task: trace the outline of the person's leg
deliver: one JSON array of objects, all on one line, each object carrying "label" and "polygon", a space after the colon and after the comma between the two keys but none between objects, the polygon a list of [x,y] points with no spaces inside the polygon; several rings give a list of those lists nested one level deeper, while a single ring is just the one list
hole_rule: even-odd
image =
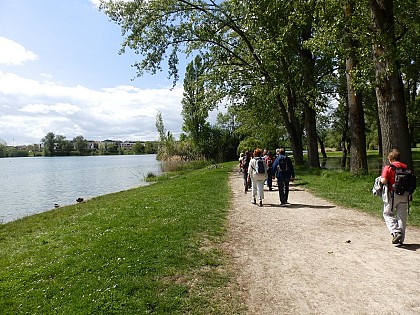
[{"label": "person's leg", "polygon": [[285,204],[285,198],[284,187],[284,183],[283,179],[279,178],[281,179],[278,179],[278,184],[279,194],[280,202],[281,204]]},{"label": "person's leg", "polygon": [[272,169],[268,170],[267,185],[270,191],[271,189],[272,191],[272,181],[271,170]]},{"label": "person's leg", "polygon": [[385,221],[387,227],[391,234],[395,233],[400,232],[395,216],[392,210],[392,197],[388,198],[388,201],[384,202],[383,213],[383,217]]},{"label": "person's leg", "polygon": [[408,196],[402,196],[396,195],[396,211],[395,209],[396,215],[396,221],[401,233],[402,233],[402,237],[399,243],[403,243],[405,238],[405,233],[408,214]]},{"label": "person's leg", "polygon": [[398,225],[395,212],[397,211],[395,208],[396,200],[393,201],[393,198],[389,195],[387,199],[384,203],[383,216],[387,227],[393,237],[392,242],[392,244],[397,244],[401,243],[404,236],[402,233],[401,229]]},{"label": "person's leg", "polygon": [[257,180],[252,179],[251,181],[252,185],[251,183],[252,191],[252,197],[251,202],[256,203],[257,189]]},{"label": "person's leg", "polygon": [[262,206],[262,201],[264,198],[264,180],[260,181],[257,181],[257,189],[259,201],[259,205]]},{"label": "person's leg", "polygon": [[286,204],[288,202],[289,188],[290,180],[284,180],[284,192],[285,197],[284,199]]},{"label": "person's leg", "polygon": [[243,178],[244,182],[245,194],[248,190],[248,172],[244,171],[243,174]]}]

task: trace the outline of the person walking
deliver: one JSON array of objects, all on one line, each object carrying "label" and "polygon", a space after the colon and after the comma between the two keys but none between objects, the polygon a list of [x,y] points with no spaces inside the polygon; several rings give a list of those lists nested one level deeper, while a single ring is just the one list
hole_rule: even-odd
[{"label": "person walking", "polygon": [[392,236],[392,244],[397,244],[402,245],[404,241],[408,211],[409,194],[397,195],[393,190],[393,186],[395,182],[395,168],[407,169],[407,165],[400,161],[400,152],[396,149],[394,149],[389,152],[388,157],[389,164],[384,166],[381,173],[381,182],[384,186],[386,190],[382,196],[384,205],[383,206],[383,217],[387,227]]},{"label": "person walking", "polygon": [[268,151],[265,160],[267,167],[267,186],[271,192],[272,190],[272,181],[273,177],[272,172],[273,164],[275,160],[275,159],[273,156],[271,151]]},{"label": "person walking", "polygon": [[262,154],[261,149],[257,148],[254,151],[253,157],[249,164],[248,173],[250,174],[252,185],[252,197],[251,202],[256,204],[256,200],[257,194],[259,199],[259,205],[261,208],[263,204],[264,194],[264,184],[267,177],[267,168],[264,160],[262,159],[261,154]]},{"label": "person walking", "polygon": [[248,150],[246,150],[245,153],[242,158],[242,168],[244,184],[245,194],[247,193],[250,187],[250,180],[248,171],[249,165],[251,158],[251,156]]},{"label": "person walking", "polygon": [[286,154],[284,148],[280,148],[278,152],[278,156],[274,162],[272,170],[272,175],[276,175],[278,186],[279,191],[280,205],[284,206],[288,203],[289,187],[290,181],[294,182],[295,174],[293,164],[290,158]]},{"label": "person walking", "polygon": [[244,157],[244,153],[242,152],[240,153],[239,162],[239,173],[243,172],[243,162],[244,158],[242,157]]}]

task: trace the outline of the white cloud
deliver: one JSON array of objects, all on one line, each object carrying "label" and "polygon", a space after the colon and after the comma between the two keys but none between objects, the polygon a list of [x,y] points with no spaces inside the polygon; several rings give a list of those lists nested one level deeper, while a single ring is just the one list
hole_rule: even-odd
[{"label": "white cloud", "polygon": [[21,45],[12,40],[0,36],[0,64],[11,65],[23,65],[25,62],[38,60],[38,56],[32,52],[28,50]]},{"label": "white cloud", "polygon": [[74,105],[67,103],[58,103],[54,105],[36,104],[30,104],[23,106],[23,107],[20,111],[24,112],[33,113],[37,113],[46,114],[50,112],[54,112],[62,114],[68,114],[70,115],[75,113],[81,110],[79,106]]},{"label": "white cloud", "polygon": [[165,128],[171,131],[175,136],[179,135],[182,126],[181,103],[183,90],[179,87],[172,89],[142,89],[132,86],[120,86],[98,90],[94,90],[81,86],[65,86],[52,82],[30,80],[11,73],[4,73],[0,71],[0,134],[0,138],[10,144],[12,140],[18,144],[36,143],[49,132],[62,135],[69,139],[79,135],[92,140],[114,139],[125,140],[156,140],[158,136],[155,125],[155,119],[158,111],[162,112]]}]

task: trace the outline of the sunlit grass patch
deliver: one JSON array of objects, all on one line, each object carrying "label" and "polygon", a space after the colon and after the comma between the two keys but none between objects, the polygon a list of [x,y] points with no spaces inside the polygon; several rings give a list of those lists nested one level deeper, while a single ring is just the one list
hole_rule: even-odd
[{"label": "sunlit grass patch", "polygon": [[230,193],[227,182],[230,167],[183,172],[149,186],[94,198],[83,203],[57,209],[0,226],[0,307],[5,314],[148,314],[238,314],[241,309],[240,303],[233,293],[236,289],[225,254],[220,247],[226,231],[226,215],[229,207]]}]

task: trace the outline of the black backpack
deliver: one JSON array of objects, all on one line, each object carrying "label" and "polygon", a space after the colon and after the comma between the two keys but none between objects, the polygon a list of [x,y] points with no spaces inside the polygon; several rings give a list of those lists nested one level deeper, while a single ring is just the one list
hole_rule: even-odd
[{"label": "black backpack", "polygon": [[279,157],[279,161],[277,167],[277,171],[280,172],[284,172],[288,171],[288,167],[287,158],[285,157]]},{"label": "black backpack", "polygon": [[415,191],[416,187],[416,177],[410,168],[398,168],[394,165],[392,164],[389,166],[395,170],[395,182],[392,187],[394,192],[399,195],[403,195],[406,193],[410,195]]},{"label": "black backpack", "polygon": [[266,173],[265,172],[265,168],[264,161],[260,158],[261,159],[257,159],[256,168],[257,166],[257,173],[262,174]]}]

